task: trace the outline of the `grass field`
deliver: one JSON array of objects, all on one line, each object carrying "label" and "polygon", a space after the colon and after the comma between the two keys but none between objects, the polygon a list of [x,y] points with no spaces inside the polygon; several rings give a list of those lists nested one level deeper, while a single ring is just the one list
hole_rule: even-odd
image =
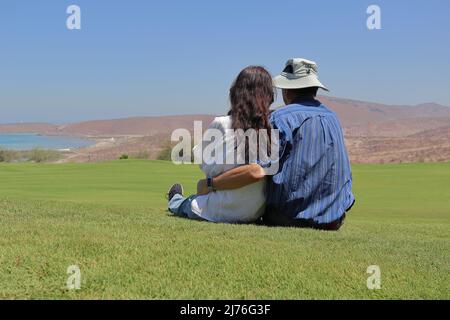
[{"label": "grass field", "polygon": [[[289,228],[272,228],[249,225],[224,225],[195,222],[172,217],[167,214],[164,193],[172,182],[181,181],[189,192],[193,192],[196,179],[202,177],[196,166],[175,166],[167,162],[133,161],[128,160],[96,164],[66,164],[62,165],[32,164],[0,164],[0,298],[55,298],[59,299],[122,298],[164,299],[169,298],[278,299],[359,298],[366,299],[429,298],[450,299],[450,164],[354,165],[354,187],[357,203],[340,232],[335,233]],[[66,290],[67,269],[71,265],[79,265],[82,275],[81,290]],[[369,290],[366,285],[368,265],[380,265],[382,279],[381,290]]]}]

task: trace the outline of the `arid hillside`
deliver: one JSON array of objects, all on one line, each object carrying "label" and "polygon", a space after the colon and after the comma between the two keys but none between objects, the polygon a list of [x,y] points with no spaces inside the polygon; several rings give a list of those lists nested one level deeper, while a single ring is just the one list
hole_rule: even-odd
[{"label": "arid hillside", "polygon": [[[395,106],[331,97],[322,96],[318,98],[337,113],[343,126],[349,152],[352,162],[371,163],[450,161],[450,108],[432,103],[413,106]],[[75,151],[68,155],[67,161],[98,161],[115,159],[124,154],[138,154],[142,157],[155,158],[167,144],[173,131],[178,128],[184,128],[192,131],[194,121],[202,121],[205,128],[215,116],[212,115],[182,115],[178,116],[142,117],[108,120],[99,120],[76,123],[60,126],[49,124],[14,124],[0,125],[0,133],[31,132],[42,134],[92,137],[98,141],[97,145],[89,148]]]},{"label": "arid hillside", "polygon": [[48,134],[50,135],[57,134],[57,126],[55,125],[44,123],[22,123],[18,124],[0,124],[0,133],[31,133]]},{"label": "arid hillside", "polygon": [[179,116],[147,117],[136,117],[123,119],[109,120],[101,120],[76,123],[58,127],[57,130],[62,134],[92,136],[127,136],[131,135],[140,136],[152,136],[171,133],[175,128],[181,128],[192,129],[194,121],[202,121],[206,124],[209,124],[214,117],[211,115],[181,115]]},{"label": "arid hillside", "polygon": [[387,105],[353,100],[323,96],[318,99],[333,109],[339,116],[344,126],[363,125],[369,123],[373,124],[386,122],[392,120],[409,119],[450,117],[450,107],[442,106],[434,103],[422,104],[414,106],[409,106]]}]

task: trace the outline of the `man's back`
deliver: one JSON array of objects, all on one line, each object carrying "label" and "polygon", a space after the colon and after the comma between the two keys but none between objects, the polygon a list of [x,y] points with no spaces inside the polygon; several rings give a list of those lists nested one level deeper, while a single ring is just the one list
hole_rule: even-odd
[{"label": "man's back", "polygon": [[318,224],[326,224],[340,219],[353,204],[355,200],[352,191],[352,177],[349,161],[339,120],[333,112],[316,100],[312,99],[296,100],[293,104],[275,111],[272,115],[271,120],[272,126],[280,131],[280,165],[278,173],[268,180],[266,193],[267,199],[266,219],[271,221],[281,218],[291,220],[308,220]]}]

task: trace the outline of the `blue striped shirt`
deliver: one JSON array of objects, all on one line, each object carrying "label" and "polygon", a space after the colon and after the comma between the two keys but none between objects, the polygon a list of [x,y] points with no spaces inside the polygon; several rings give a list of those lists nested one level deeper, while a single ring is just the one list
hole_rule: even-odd
[{"label": "blue striped shirt", "polygon": [[272,126],[280,131],[280,156],[279,171],[272,178],[268,179],[266,192],[267,208],[266,214],[281,214],[294,219],[312,219],[317,223],[328,223],[339,219],[353,204],[355,199],[352,193],[352,174],[341,127],[336,114],[318,101],[312,99],[297,101],[292,104],[274,111],[271,117]]}]

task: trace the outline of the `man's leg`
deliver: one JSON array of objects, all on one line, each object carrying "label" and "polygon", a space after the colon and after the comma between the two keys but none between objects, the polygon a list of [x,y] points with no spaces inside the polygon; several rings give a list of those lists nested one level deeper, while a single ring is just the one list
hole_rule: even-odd
[{"label": "man's leg", "polygon": [[341,218],[330,223],[324,224],[317,224],[314,228],[319,230],[330,231],[338,231],[343,226],[346,215],[345,213]]},{"label": "man's leg", "polygon": [[345,214],[339,219],[330,223],[323,224],[319,224],[315,223],[312,219],[307,220],[303,219],[293,219],[286,216],[274,208],[269,208],[263,217],[265,224],[272,226],[294,227],[303,228],[311,228],[320,230],[331,231],[337,231],[341,228],[344,223],[345,218]]},{"label": "man's leg", "polygon": [[176,216],[192,219],[197,220],[204,220],[199,216],[192,212],[191,205],[192,201],[197,197],[195,195],[187,198],[184,197],[180,194],[175,194],[170,201],[169,200],[168,207],[169,211],[173,213]]},{"label": "man's leg", "polygon": [[271,207],[267,206],[265,214],[263,217],[263,221],[265,225],[272,226],[290,227],[307,228],[312,228],[314,224],[313,220],[303,220],[293,219],[284,215],[284,214],[278,211],[275,207]]}]

